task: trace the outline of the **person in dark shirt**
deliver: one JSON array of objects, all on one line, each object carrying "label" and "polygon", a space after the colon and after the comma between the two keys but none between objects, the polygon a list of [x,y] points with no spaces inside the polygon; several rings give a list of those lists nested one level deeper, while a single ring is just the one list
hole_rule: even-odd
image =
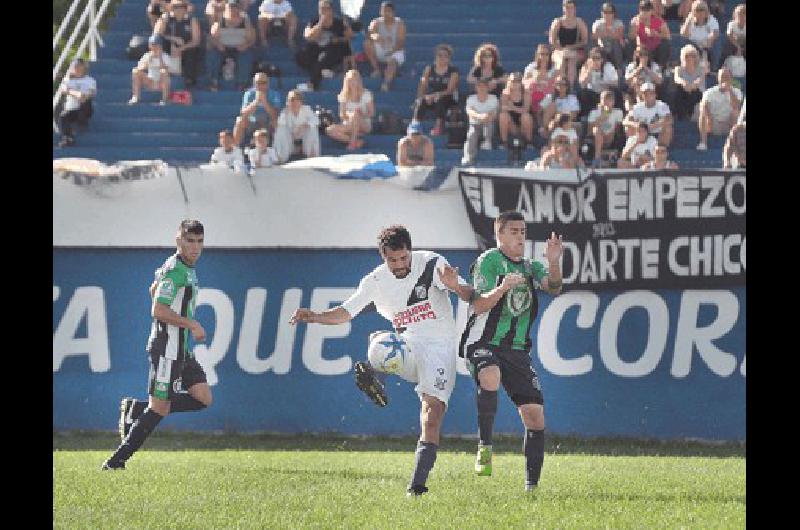
[{"label": "person in dark shirt", "polygon": [[309,22],[304,31],[304,37],[307,41],[305,47],[297,53],[296,58],[297,64],[308,70],[310,74],[310,85],[313,90],[318,90],[323,75],[332,76],[332,69],[342,65],[346,57],[351,56],[350,40],[353,35],[352,29],[342,18],[334,16],[331,0],[320,0],[318,6],[319,17]]}]

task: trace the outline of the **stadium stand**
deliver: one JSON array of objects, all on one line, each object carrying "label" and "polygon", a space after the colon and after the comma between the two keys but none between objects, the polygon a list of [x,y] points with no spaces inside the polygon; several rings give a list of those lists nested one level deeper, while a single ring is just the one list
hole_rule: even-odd
[{"label": "stadium stand", "polygon": [[[141,104],[132,107],[125,104],[130,96],[130,73],[134,62],[125,57],[125,48],[132,34],[151,32],[145,12],[147,0],[123,0],[103,37],[105,44],[90,71],[98,86],[94,116],[78,146],[58,148],[58,135],[54,134],[53,157],[86,157],[105,162],[141,159],[161,159],[172,164],[197,165],[207,161],[216,144],[219,131],[233,126],[241,100],[241,91],[223,83],[219,92],[210,92],[202,76],[198,87],[192,89],[193,104],[158,106],[158,93],[143,92]],[[562,0],[496,0],[490,3],[466,4],[461,0],[424,1],[408,0],[395,2],[397,14],[407,25],[406,60],[389,92],[380,91],[380,79],[369,78],[370,67],[367,61],[357,63],[366,87],[375,95],[377,112],[393,111],[409,122],[420,73],[431,60],[433,49],[438,43],[447,43],[454,47],[454,63],[461,73],[460,91],[463,99],[467,92],[466,75],[470,70],[475,49],[485,41],[498,45],[506,72],[522,71],[530,61],[538,44],[546,42],[550,21],[562,14]],[[725,137],[710,136],[707,151],[698,151],[699,133],[695,122],[675,121],[670,157],[684,168],[722,167],[722,153]],[[280,90],[284,102],[289,90],[308,80],[307,73],[300,68],[283,40],[274,38],[263,59],[280,68],[281,80],[270,85]],[[402,135],[373,134],[368,135],[364,147],[353,152],[322,134],[322,155],[337,155],[351,153],[384,153],[394,161],[397,141]],[[320,91],[305,93],[305,102],[311,106],[321,105],[337,112],[336,96],[341,87],[342,73],[323,80]],[[447,149],[447,136],[434,136],[436,162],[442,176],[461,159],[462,149]],[[299,19],[298,33],[316,13],[317,2],[296,0],[292,5]],[[476,166],[508,166],[508,152],[500,149],[482,152]],[[578,15],[590,23],[599,16],[603,0],[583,0],[578,3]],[[672,60],[677,65],[680,48],[688,41],[680,36],[680,21],[670,20]],[[637,0],[622,0],[614,3],[626,29],[637,8]],[[367,0],[359,20],[366,26],[379,13],[380,1]],[[539,148],[528,147],[522,154],[521,165],[540,156]],[[721,28],[726,28],[736,3],[730,1],[725,14],[719,21]],[[256,20],[260,1],[254,1],[247,11],[252,21]],[[185,90],[181,76],[174,76],[172,90]],[[206,1],[194,1],[198,13],[204,12]],[[427,134],[434,124],[432,119],[423,122],[423,129]],[[706,81],[709,88],[717,83],[712,73]],[[719,57],[723,36],[716,44],[715,55]],[[204,35],[208,30],[206,21],[202,20]],[[745,84],[742,78],[738,83],[744,93]]]}]

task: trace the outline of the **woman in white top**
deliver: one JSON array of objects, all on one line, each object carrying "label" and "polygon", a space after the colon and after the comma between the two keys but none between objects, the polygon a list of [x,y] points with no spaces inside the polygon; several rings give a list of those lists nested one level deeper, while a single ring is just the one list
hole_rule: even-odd
[{"label": "woman in white top", "polygon": [[[595,107],[599,101],[601,92],[608,89],[618,93],[619,75],[613,63],[609,61],[601,48],[597,46],[590,50],[589,58],[580,69],[579,82],[580,88],[578,94],[581,109],[580,116],[588,115],[589,111]],[[621,95],[619,101],[621,107]]]},{"label": "woman in white top", "polygon": [[680,65],[674,69],[675,97],[673,107],[673,113],[678,120],[689,119],[693,114],[694,109],[700,101],[706,88],[706,76],[708,72],[705,65],[701,65],[699,54],[695,47],[687,43],[680,51]]},{"label": "woman in white top", "polygon": [[548,124],[550,124],[557,113],[568,113],[573,120],[577,117],[580,111],[580,105],[579,101],[575,95],[569,93],[569,82],[562,77],[557,80],[554,92],[548,95],[541,101],[541,105],[544,109],[542,115],[542,123],[546,127],[547,131],[539,131],[544,136],[549,136],[550,129]]},{"label": "woman in white top", "polygon": [[727,26],[726,33],[726,37],[723,42],[722,51],[719,64],[724,65],[727,58],[732,55],[746,58],[746,4],[738,4],[733,12],[733,15]]},{"label": "woman in white top", "polygon": [[374,101],[371,92],[363,86],[362,79],[357,69],[351,69],[345,75],[341,92],[336,96],[339,103],[339,113],[342,123],[329,125],[325,134],[336,140],[347,144],[347,150],[355,150],[361,148],[365,142],[358,136],[368,134],[371,130],[371,120],[375,113]]},{"label": "woman in white top", "polygon": [[281,113],[277,121],[277,128],[275,134],[274,146],[279,163],[285,163],[296,150],[298,142],[302,147],[302,153],[307,157],[320,157],[319,119],[310,107],[303,103],[303,96],[301,91],[292,89],[287,96],[287,105]]},{"label": "woman in white top", "polygon": [[139,103],[141,88],[143,87],[149,90],[161,90],[162,96],[159,105],[166,105],[170,91],[170,78],[168,67],[170,60],[169,56],[162,51],[162,37],[158,35],[151,35],[148,41],[150,51],[146,52],[132,71],[132,96],[127,104],[132,105]]},{"label": "woman in white top", "polygon": [[699,50],[704,60],[708,62],[709,66],[714,64],[712,53],[713,47],[720,34],[718,19],[709,13],[708,4],[703,0],[694,0],[691,11],[682,24],[680,34],[691,41]]}]

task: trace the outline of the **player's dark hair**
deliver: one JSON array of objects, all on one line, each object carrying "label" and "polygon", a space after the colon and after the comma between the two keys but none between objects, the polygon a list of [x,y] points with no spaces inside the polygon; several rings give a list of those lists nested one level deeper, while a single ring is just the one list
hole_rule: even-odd
[{"label": "player's dark hair", "polygon": [[391,225],[380,232],[378,236],[378,246],[381,256],[385,254],[386,249],[397,250],[408,249],[409,251],[412,249],[411,236],[407,229],[401,225]]},{"label": "player's dark hair", "polygon": [[501,212],[494,222],[495,230],[499,232],[504,228],[505,224],[509,221],[524,221],[524,218],[521,212],[514,210],[506,210],[508,211]]},{"label": "player's dark hair", "polygon": [[197,220],[189,219],[184,219],[180,224],[179,230],[181,235],[185,234],[190,233],[197,235],[204,235],[204,228],[201,222]]}]

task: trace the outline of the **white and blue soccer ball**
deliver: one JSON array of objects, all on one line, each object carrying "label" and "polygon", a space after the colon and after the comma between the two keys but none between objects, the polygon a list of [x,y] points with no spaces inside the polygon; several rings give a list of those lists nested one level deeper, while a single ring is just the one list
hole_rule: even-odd
[{"label": "white and blue soccer ball", "polygon": [[374,369],[389,374],[401,374],[408,350],[408,346],[404,339],[396,333],[388,331],[382,331],[373,334],[370,339],[367,355],[369,362]]}]

